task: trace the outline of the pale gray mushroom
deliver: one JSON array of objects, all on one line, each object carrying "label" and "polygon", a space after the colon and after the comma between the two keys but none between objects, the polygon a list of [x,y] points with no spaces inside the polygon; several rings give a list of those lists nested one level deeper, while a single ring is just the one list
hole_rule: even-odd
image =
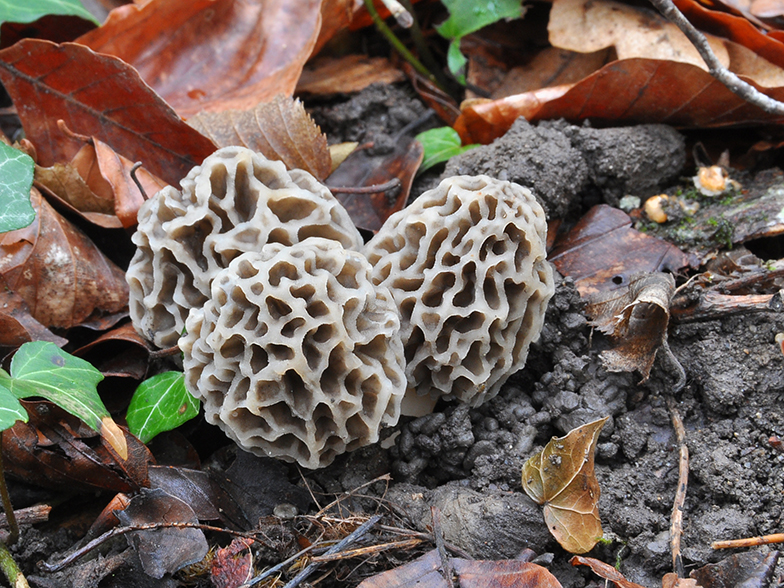
[{"label": "pale gray mushroom", "polygon": [[130,314],[136,330],[160,347],[175,346],[184,328],[186,315],[191,308],[203,306],[209,295],[211,282],[216,274],[242,253],[259,250],[264,244],[272,242],[290,245],[311,237],[321,237],[334,240],[347,248],[360,250],[362,239],[346,211],[324,186],[308,173],[300,170],[287,171],[281,162],[267,160],[264,156],[242,147],[227,147],[217,151],[191,170],[181,183],[181,191],[169,186],[144,203],[138,215],[138,228],[132,239],[138,248],[126,275],[130,288]]},{"label": "pale gray mushroom", "polygon": [[546,257],[546,223],[544,211],[528,189],[512,183],[483,176],[457,176],[443,180],[437,188],[421,195],[411,206],[391,216],[364,249],[373,268],[373,282],[388,287],[400,311],[409,390],[404,401],[403,415],[428,413],[439,396],[459,400],[476,407],[495,395],[506,379],[525,364],[530,343],[541,333],[546,306],[554,291],[553,273]]},{"label": "pale gray mushroom", "polygon": [[208,302],[191,310],[186,322],[187,332],[179,341],[184,357],[186,387],[193,396],[202,399],[206,420],[217,425],[243,448],[256,454],[294,461],[307,468],[326,467],[338,454],[378,441],[380,426],[396,424],[406,386],[399,316],[388,288],[375,286],[370,279],[371,266],[361,253],[344,249],[340,242],[314,237],[295,245],[267,244],[259,252],[240,255],[214,277]]}]

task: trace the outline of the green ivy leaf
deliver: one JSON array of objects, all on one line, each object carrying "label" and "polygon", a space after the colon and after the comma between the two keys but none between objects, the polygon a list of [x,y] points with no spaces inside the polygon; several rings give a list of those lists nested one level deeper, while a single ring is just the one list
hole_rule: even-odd
[{"label": "green ivy leaf", "polygon": [[89,363],[62,350],[52,343],[39,341],[22,344],[11,361],[10,378],[6,372],[0,373],[0,384],[18,399],[39,396],[52,402],[78,418],[95,431],[99,432],[123,459],[127,459],[127,447],[124,435],[113,421],[98,394],[96,386],[103,379],[103,375]]},{"label": "green ivy leaf", "polygon": [[0,142],[0,233],[14,230],[25,227],[31,224],[35,217],[35,212],[30,202],[30,191],[33,183],[34,163],[31,157],[20,151]]},{"label": "green ivy leaf", "polygon": [[86,10],[79,0],[0,0],[0,22],[29,23],[49,14],[56,15],[68,15],[77,16],[95,23],[100,24],[90,12]]},{"label": "green ivy leaf", "polygon": [[448,50],[448,65],[451,71],[461,83],[465,84],[465,73],[464,69],[466,61],[459,48],[461,38],[482,28],[503,19],[521,18],[524,13],[521,0],[441,0],[450,13],[449,19],[435,28],[442,36],[452,41]]},{"label": "green ivy leaf", "polygon": [[28,418],[28,414],[17,398],[4,385],[6,380],[11,378],[4,370],[0,369],[0,431],[7,429],[14,425],[18,421],[27,422]]},{"label": "green ivy leaf", "polygon": [[424,157],[418,173],[423,172],[437,164],[445,161],[454,156],[479,146],[478,144],[473,144],[465,146],[461,146],[461,140],[457,132],[452,127],[441,127],[423,132],[417,135],[416,139],[422,143],[424,150]]},{"label": "green ivy leaf", "polygon": [[133,395],[127,412],[126,419],[130,431],[141,440],[146,443],[160,433],[173,429],[193,418],[198,414],[199,406],[199,401],[186,391],[184,380],[184,375],[180,372],[166,372],[152,377],[141,383]]}]

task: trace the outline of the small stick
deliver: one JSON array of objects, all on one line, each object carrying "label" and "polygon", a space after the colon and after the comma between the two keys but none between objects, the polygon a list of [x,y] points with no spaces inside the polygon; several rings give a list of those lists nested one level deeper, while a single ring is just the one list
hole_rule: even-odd
[{"label": "small stick", "polygon": [[39,566],[48,573],[58,572],[110,539],[114,537],[137,531],[153,530],[161,528],[197,528],[203,530],[226,533],[234,536],[253,539],[266,544],[266,542],[258,540],[258,535],[263,534],[259,532],[241,532],[219,527],[199,523],[179,522],[168,522],[164,523],[152,523],[143,525],[124,527],[116,527],[104,533],[76,550],[55,564],[50,564],[46,562],[40,562]]},{"label": "small stick", "polygon": [[243,584],[238,588],[248,588],[262,581],[268,577],[280,571],[315,548],[317,544],[313,543],[299,552],[280,563],[266,570],[257,576]]},{"label": "small stick", "polygon": [[387,182],[379,184],[361,187],[328,187],[334,193],[359,194],[372,194],[384,192],[391,190],[400,186],[402,182],[397,178],[393,178]]},{"label": "small stick", "polygon": [[318,517],[334,506],[340,503],[340,501],[351,496],[360,490],[377,482],[381,481],[390,482],[392,477],[388,473],[380,476],[363,484],[340,496],[333,501],[322,508],[313,516]]},{"label": "small stick", "polygon": [[678,9],[671,0],[651,0],[652,4],[669,20],[675,24],[686,36],[699,53],[709,68],[710,74],[732,92],[748,102],[769,113],[784,116],[784,103],[772,99],[741,79],[722,65],[711,48],[705,36],[692,25]]},{"label": "small stick", "polygon": [[[379,529],[389,532],[405,536],[416,537],[435,543],[434,537],[430,534],[408,529],[403,529],[396,527],[384,525],[379,525]],[[474,557],[462,549],[448,542],[444,542],[445,548],[462,559],[473,560]]]},{"label": "small stick", "polygon": [[436,506],[431,506],[431,516],[433,532],[435,539],[435,544],[441,560],[441,569],[448,588],[455,588],[453,572],[449,557],[446,552],[440,521],[440,511]]},{"label": "small stick", "polygon": [[147,201],[149,198],[141,183],[136,174],[136,171],[142,166],[142,162],[137,162],[132,165],[130,171],[130,175],[136,186],[142,196],[144,201]]},{"label": "small stick", "polygon": [[683,510],[688,482],[689,462],[689,455],[688,448],[685,442],[685,431],[682,420],[676,408],[673,396],[667,396],[667,403],[676,436],[676,440],[680,446],[680,452],[678,484],[671,517],[670,535],[673,564],[673,569],[679,578],[686,577],[681,552],[681,540],[683,529]]},{"label": "small stick", "polygon": [[710,546],[714,549],[719,549],[749,547],[777,543],[784,543],[784,533],[778,533],[769,535],[731,540],[714,541]]},{"label": "small stick", "polygon": [[173,356],[181,353],[180,348],[176,345],[171,347],[162,349],[154,350],[149,351],[148,355],[150,359],[156,359]]},{"label": "small stick", "polygon": [[312,559],[313,562],[327,562],[374,554],[391,549],[401,548],[402,549],[413,547],[422,543],[423,539],[414,538],[410,539],[391,542],[343,551],[338,553],[328,555],[314,556]]},{"label": "small stick", "polygon": [[[349,545],[357,541],[361,538],[381,519],[381,515],[374,515],[350,534],[330,548],[324,555],[330,555],[339,552],[344,549]],[[319,568],[321,564],[317,562],[313,562],[308,565],[283,587],[286,588],[295,588],[309,576]]]}]

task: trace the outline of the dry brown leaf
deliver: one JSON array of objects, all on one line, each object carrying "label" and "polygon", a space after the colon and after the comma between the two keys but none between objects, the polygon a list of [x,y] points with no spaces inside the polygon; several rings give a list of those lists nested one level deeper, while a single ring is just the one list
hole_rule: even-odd
[{"label": "dry brown leaf", "polygon": [[36,213],[35,221],[28,227],[0,235],[0,273],[9,287],[25,301],[37,321],[47,326],[69,328],[106,315],[119,315],[127,306],[128,288],[122,271],[104,256],[84,234],[55,211],[41,196],[37,189],[31,191],[31,201]]},{"label": "dry brown leaf", "polygon": [[[662,588],[701,588],[695,579],[689,578],[680,578],[674,573],[671,572],[664,575],[662,579]],[[621,588],[628,588],[625,586],[621,586]],[[638,585],[634,585],[635,588]]]},{"label": "dry brown leaf", "polygon": [[296,87],[296,93],[301,94],[325,95],[340,93],[348,93],[357,92],[374,83],[380,83],[389,84],[405,80],[405,74],[387,59],[382,57],[373,57],[357,54],[352,54],[339,57],[320,57],[310,61],[305,66]]},{"label": "dry brown leaf", "polygon": [[7,287],[4,280],[0,276],[0,347],[17,347],[28,341],[50,341],[61,347],[69,341],[54,334],[33,318],[25,302]]},{"label": "dry brown leaf", "polygon": [[321,24],[321,0],[153,0],[143,5],[127,5],[112,11],[103,26],[79,38],[78,42],[98,52],[118,57],[135,68],[147,83],[182,116],[187,118],[201,111],[217,112],[229,109],[248,109],[279,94],[291,95],[304,64],[314,48]]},{"label": "dry brown leaf", "polygon": [[644,588],[638,584],[629,581],[614,567],[602,561],[592,558],[580,556],[574,556],[569,560],[573,566],[584,565],[589,566],[591,570],[603,579],[613,582],[617,588]]},{"label": "dry brown leaf", "polygon": [[525,491],[533,500],[544,507],[544,518],[549,530],[563,548],[569,552],[578,554],[590,551],[602,536],[601,522],[598,511],[600,488],[594,473],[594,451],[599,432],[609,417],[605,417],[572,430],[565,437],[551,439],[542,451],[527,460],[522,469],[522,484]]},{"label": "dry brown leaf", "polygon": [[612,290],[627,281],[633,273],[669,270],[675,272],[689,265],[689,258],[682,252],[670,243],[635,230],[631,227],[632,221],[623,211],[606,205],[594,206],[566,235],[559,238],[548,257],[561,274],[572,277],[581,295],[586,296],[605,290]]},{"label": "dry brown leaf", "polygon": [[[644,58],[690,63],[707,71],[707,67],[694,46],[678,28],[654,11],[641,9],[609,0],[554,0],[548,27],[550,44],[559,48],[589,53],[614,46],[619,59]],[[708,42],[719,60],[725,67],[729,65],[729,57],[722,40],[708,35]]]},{"label": "dry brown leaf", "polygon": [[221,112],[203,112],[191,118],[189,124],[220,147],[233,146],[243,146],[262,153],[269,159],[283,161],[289,169],[304,169],[322,181],[331,172],[331,158],[326,137],[312,119],[298,99],[278,95],[270,102],[261,103],[251,110],[228,110]]},{"label": "dry brown leaf", "polygon": [[646,382],[650,374],[658,349],[666,344],[670,303],[675,287],[673,275],[666,273],[644,273],[632,276],[628,285],[613,291],[600,293],[589,298],[585,311],[592,319],[592,326],[619,342],[616,348],[601,352],[601,359],[607,370],[614,372],[631,372],[638,369]]}]

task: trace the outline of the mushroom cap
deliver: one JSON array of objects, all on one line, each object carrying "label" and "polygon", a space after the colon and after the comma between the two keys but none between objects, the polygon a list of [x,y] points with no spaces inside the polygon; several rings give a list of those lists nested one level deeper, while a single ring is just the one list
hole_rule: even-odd
[{"label": "mushroom cap", "polygon": [[365,252],[372,265],[374,283],[388,287],[400,311],[409,391],[404,402],[404,414],[417,414],[437,397],[455,398],[476,407],[496,395],[502,384],[510,375],[524,366],[530,344],[541,332],[546,306],[554,291],[552,268],[546,260],[546,221],[544,211],[529,190],[516,184],[483,176],[458,176],[446,179],[436,188],[424,193],[407,208],[390,216],[380,230],[366,245]]},{"label": "mushroom cap", "polygon": [[138,214],[138,227],[133,239],[137,249],[126,275],[130,290],[130,313],[135,329],[161,348],[175,345],[183,330],[186,316],[191,308],[203,305],[209,295],[211,282],[216,274],[242,253],[259,250],[266,243],[273,242],[290,245],[315,236],[334,240],[347,248],[359,250],[362,246],[362,239],[346,211],[330,192],[311,175],[301,170],[287,171],[283,163],[268,160],[262,155],[243,147],[228,147],[215,151],[181,181],[181,191],[169,186],[144,203]]},{"label": "mushroom cap", "polygon": [[361,253],[344,249],[339,242],[312,237],[295,245],[267,244],[260,251],[242,254],[216,275],[211,288],[211,297],[202,308],[192,308],[186,322],[187,332],[178,342],[184,354],[185,384],[191,394],[202,400],[206,419],[217,425],[243,448],[256,454],[294,461],[307,468],[326,467],[338,454],[378,441],[380,426],[397,422],[406,385],[399,316],[389,291],[370,282],[371,266]]}]

